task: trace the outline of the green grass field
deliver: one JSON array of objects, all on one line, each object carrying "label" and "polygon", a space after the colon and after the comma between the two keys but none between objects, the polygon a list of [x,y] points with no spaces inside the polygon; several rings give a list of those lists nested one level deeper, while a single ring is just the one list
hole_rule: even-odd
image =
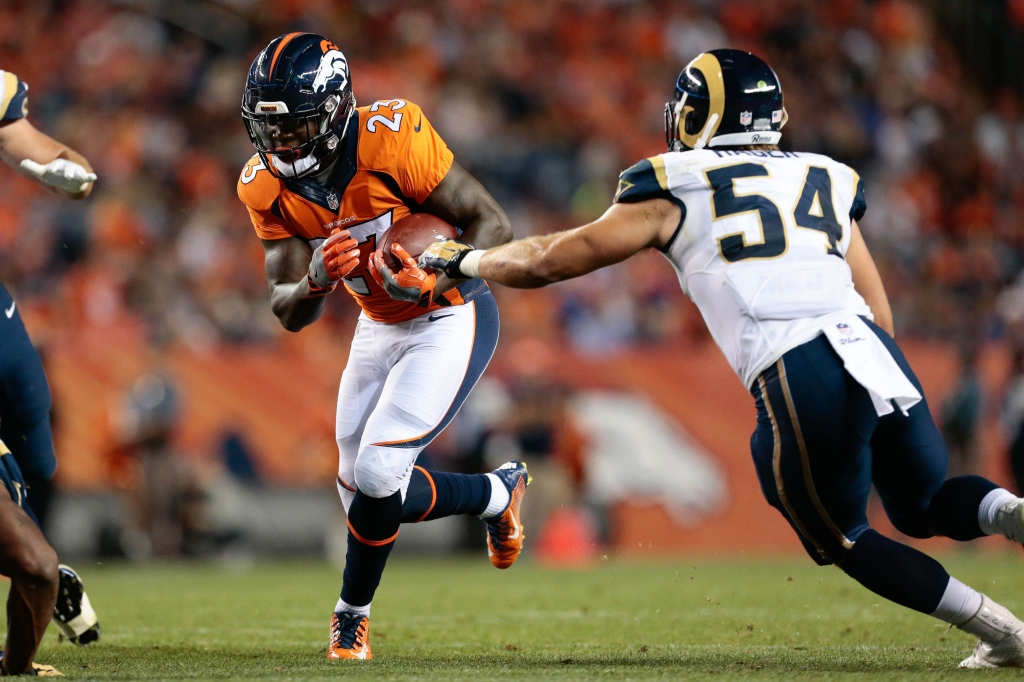
[{"label": "green grass field", "polygon": [[[524,563],[501,573],[481,558],[437,561],[397,559],[391,563],[374,605],[371,639],[376,660],[366,663],[325,661],[328,619],[340,584],[340,571],[316,562],[272,563],[234,569],[207,564],[175,564],[144,567],[77,564],[103,625],[103,641],[86,650],[59,643],[52,627],[37,659],[57,666],[68,678],[93,679],[394,679],[444,680],[465,679],[896,679],[933,680],[967,676],[1014,677],[1021,671],[958,671],[956,665],[974,645],[969,637],[930,618],[884,603],[832,568],[817,568],[808,560],[680,560],[647,565],[610,560],[584,571],[549,571]],[[1021,613],[1024,609],[1024,557],[963,555],[948,558],[952,573]]]}]

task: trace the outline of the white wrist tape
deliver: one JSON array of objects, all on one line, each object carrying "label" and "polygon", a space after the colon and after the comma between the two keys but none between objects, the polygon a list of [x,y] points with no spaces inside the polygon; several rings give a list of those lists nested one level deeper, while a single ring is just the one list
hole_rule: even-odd
[{"label": "white wrist tape", "polygon": [[472,250],[465,256],[459,264],[459,269],[461,273],[471,278],[475,278],[479,277],[480,262],[487,251],[486,249]]}]

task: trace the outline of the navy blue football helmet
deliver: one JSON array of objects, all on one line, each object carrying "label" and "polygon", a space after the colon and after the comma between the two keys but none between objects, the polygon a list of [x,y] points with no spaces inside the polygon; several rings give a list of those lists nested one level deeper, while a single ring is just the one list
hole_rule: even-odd
[{"label": "navy blue football helmet", "polygon": [[665,105],[665,131],[669,152],[714,147],[760,144],[777,144],[781,137],[781,130],[788,118],[783,103],[782,87],[778,77],[768,64],[754,54],[734,49],[718,49],[700,54],[686,66],[677,79],[674,99]]},{"label": "navy blue football helmet", "polygon": [[347,60],[336,45],[322,36],[309,33],[292,33],[273,39],[259,54],[251,65],[242,103],[242,116],[251,140],[268,170],[278,177],[298,178],[315,173],[328,167],[340,152],[342,139],[355,106]]}]

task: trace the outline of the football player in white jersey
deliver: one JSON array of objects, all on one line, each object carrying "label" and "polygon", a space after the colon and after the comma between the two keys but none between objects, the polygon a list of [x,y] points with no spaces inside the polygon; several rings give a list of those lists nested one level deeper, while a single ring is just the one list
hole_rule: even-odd
[{"label": "football player in white jersey", "polygon": [[[58,564],[56,554],[40,531],[32,506],[57,469],[50,423],[51,397],[40,357],[27,334],[15,302],[4,286],[0,287],[0,375],[0,479],[10,496],[0,495],[0,573],[11,578],[11,588],[7,603],[9,630],[0,665],[0,674],[52,674],[53,668],[33,663],[34,655],[51,617],[65,636],[78,645],[87,645],[100,637],[99,624],[78,575],[71,568]],[[72,199],[81,199],[89,195],[96,177],[84,157],[35,128],[28,120],[28,86],[12,73],[0,70],[0,160],[54,194]]]},{"label": "football player in white jersey", "polygon": [[726,48],[698,55],[678,77],[674,99],[666,107],[667,153],[644,160],[622,173],[613,206],[599,220],[573,230],[517,241],[482,252],[454,241],[435,244],[422,255],[418,266],[441,269],[451,276],[480,277],[512,287],[533,288],[582,275],[652,247],[662,250],[677,272],[682,289],[698,305],[712,336],[755,400],[759,420],[750,446],[766,500],[783,514],[816,563],[836,565],[868,589],[899,604],[940,619],[980,638],[963,667],[1024,666],[1024,624],[1005,608],[952,577],[931,557],[883,536],[867,526],[866,503],[873,483],[895,528],[912,537],[946,536],[960,541],[997,534],[1024,543],[1024,501],[980,476],[946,479],[947,451],[922,395],[921,386],[893,338],[892,316],[881,280],[856,224],[866,209],[861,180],[852,169],[822,155],[778,151],[785,116],[781,86],[774,71],[756,55]]}]

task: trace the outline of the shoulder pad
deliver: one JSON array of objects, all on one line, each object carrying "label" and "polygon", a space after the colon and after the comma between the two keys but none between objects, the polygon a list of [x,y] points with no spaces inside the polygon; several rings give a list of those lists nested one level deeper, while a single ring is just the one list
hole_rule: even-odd
[{"label": "shoulder pad", "polygon": [[19,80],[17,76],[10,72],[0,71],[0,120],[10,121],[26,117],[28,112],[28,104],[27,97],[28,85]]},{"label": "shoulder pad", "polygon": [[422,116],[422,111],[419,106],[407,100],[397,99],[379,100],[368,106],[357,108],[359,123],[358,161],[361,169],[386,171],[394,166],[397,157],[402,156],[410,141],[410,136],[415,130]]},{"label": "shoulder pad", "polygon": [[620,174],[618,187],[614,199],[615,203],[634,203],[656,198],[663,198],[678,203],[677,199],[670,193],[668,185],[668,178],[665,167],[665,159],[661,156],[655,156],[641,161]]},{"label": "shoulder pad", "polygon": [[281,191],[282,184],[280,180],[271,174],[267,169],[258,153],[252,157],[242,170],[237,185],[237,192],[240,199],[246,206],[255,210],[269,210]]}]

